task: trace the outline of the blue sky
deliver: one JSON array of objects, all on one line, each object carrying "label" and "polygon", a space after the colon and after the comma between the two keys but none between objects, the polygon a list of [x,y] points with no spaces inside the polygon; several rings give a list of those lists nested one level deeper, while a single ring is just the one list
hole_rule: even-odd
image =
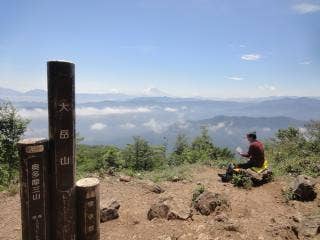
[{"label": "blue sky", "polygon": [[80,0],[56,1],[38,0],[1,0],[0,8],[0,87],[8,87],[24,91],[35,88],[46,89],[46,61],[60,59],[76,62],[76,88],[78,92],[112,92],[139,93],[153,87],[177,96],[230,97],[258,97],[276,95],[320,96],[320,0],[241,0],[97,0],[87,1]]}]

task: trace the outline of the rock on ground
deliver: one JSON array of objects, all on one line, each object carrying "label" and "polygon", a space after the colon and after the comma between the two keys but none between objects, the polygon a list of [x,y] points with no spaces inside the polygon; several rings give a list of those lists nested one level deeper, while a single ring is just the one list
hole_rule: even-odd
[{"label": "rock on ground", "polygon": [[320,215],[312,215],[314,216],[309,216],[302,219],[298,224],[294,226],[294,230],[296,234],[297,236],[298,234],[299,239],[315,239],[317,236],[318,238],[317,239],[320,239]]},{"label": "rock on ground", "polygon": [[192,218],[192,212],[189,206],[176,199],[171,198],[168,198],[164,199],[159,199],[157,203],[152,204],[147,214],[148,221],[149,220],[151,220],[155,218],[161,218],[169,220],[186,220],[190,218]]},{"label": "rock on ground", "polygon": [[161,186],[150,181],[151,182],[144,183],[143,187],[149,191],[155,193],[160,194],[166,191],[161,187]]},{"label": "rock on ground", "polygon": [[119,181],[124,182],[130,182],[131,181],[131,177],[129,176],[120,176]]},{"label": "rock on ground", "polygon": [[292,193],[295,200],[304,201],[313,201],[317,196],[316,190],[315,187],[315,182],[313,178],[307,176],[301,175],[299,175],[294,181],[291,188]]},{"label": "rock on ground", "polygon": [[203,215],[209,215],[213,212],[217,211],[218,212],[223,210],[227,210],[230,206],[229,202],[225,196],[221,194],[217,193],[213,193],[208,191],[206,191],[200,195],[195,201],[194,204],[194,208],[198,211]]},{"label": "rock on ground", "polygon": [[119,216],[118,209],[119,211],[120,205],[117,201],[113,200],[106,205],[106,207],[101,207],[100,212],[100,222],[104,222],[109,221],[115,219],[117,219]]},{"label": "rock on ground", "polygon": [[241,172],[242,173],[249,177],[251,179],[253,186],[259,186],[266,183],[271,182],[273,177],[273,173],[272,171],[268,169],[260,173],[258,173],[250,169],[242,169]]}]

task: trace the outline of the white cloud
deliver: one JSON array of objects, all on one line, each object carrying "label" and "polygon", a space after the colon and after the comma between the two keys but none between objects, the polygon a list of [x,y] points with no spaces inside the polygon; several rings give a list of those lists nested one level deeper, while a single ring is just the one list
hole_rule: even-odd
[{"label": "white cloud", "polygon": [[300,127],[299,130],[300,133],[303,134],[307,133],[307,129],[304,127]]},{"label": "white cloud", "polygon": [[[146,107],[130,108],[114,108],[108,107],[101,109],[90,107],[82,107],[76,109],[77,116],[88,116],[93,115],[95,116],[112,115],[130,114],[135,113],[146,113],[151,112],[151,109]],[[25,118],[32,119],[46,118],[48,117],[48,113],[47,109],[37,108],[31,109],[27,109],[23,108],[18,111],[19,115]]]},{"label": "white cloud", "polygon": [[93,115],[97,116],[106,115],[118,115],[123,114],[142,113],[146,113],[151,112],[150,108],[145,107],[131,108],[114,108],[108,107],[101,109],[90,107],[81,107],[83,108],[78,108],[76,111],[78,116],[86,116]]},{"label": "white cloud", "polygon": [[95,123],[91,125],[90,128],[92,130],[101,130],[107,127],[108,126],[102,123]]},{"label": "white cloud", "polygon": [[225,130],[228,135],[233,135],[233,133],[234,133],[231,129],[227,128]]},{"label": "white cloud", "polygon": [[260,59],[261,57],[261,55],[259,54],[244,54],[246,55],[242,55],[241,58],[242,59],[248,61],[256,61]]},{"label": "white cloud", "polygon": [[299,64],[304,65],[309,65],[313,62],[309,61],[302,61],[304,62],[300,62]]},{"label": "white cloud", "polygon": [[218,131],[218,130],[226,127],[226,123],[225,122],[222,122],[218,123],[214,125],[211,125],[207,128],[211,131],[214,132]]},{"label": "white cloud", "polygon": [[18,112],[18,113],[21,117],[31,119],[46,118],[48,117],[48,113],[47,109],[35,108],[33,109],[20,109]]},{"label": "white cloud", "polygon": [[265,91],[275,91],[276,89],[276,87],[272,85],[268,85],[266,84],[264,85],[258,86],[259,89]]},{"label": "white cloud", "polygon": [[122,124],[121,123],[120,128],[128,130],[128,129],[132,129],[136,127],[136,125],[128,122],[129,123]]},{"label": "white cloud", "polygon": [[178,128],[181,129],[186,129],[190,127],[190,123],[186,122],[179,122],[178,124]]},{"label": "white cloud", "polygon": [[154,87],[149,87],[151,88],[147,88],[142,91],[142,94],[150,97],[160,97],[167,96],[169,95],[165,92],[159,89]]},{"label": "white cloud", "polygon": [[186,106],[182,106],[181,109],[183,110],[187,110],[189,108]]},{"label": "white cloud", "polygon": [[175,108],[166,107],[164,110],[168,112],[176,112],[179,110]]},{"label": "white cloud", "polygon": [[271,130],[271,128],[267,127],[265,127],[261,130],[264,132],[270,132]]},{"label": "white cloud", "polygon": [[320,11],[320,4],[306,3],[299,3],[301,4],[297,4],[292,7],[294,11],[295,11],[300,14],[307,14],[316,12]]},{"label": "white cloud", "polygon": [[167,129],[168,125],[168,124],[162,122],[158,122],[153,118],[151,119],[147,122],[142,125],[150,129],[156,133],[161,133],[165,131]]},{"label": "white cloud", "polygon": [[237,81],[241,81],[245,78],[242,77],[234,76],[225,77],[228,78],[226,79]]}]

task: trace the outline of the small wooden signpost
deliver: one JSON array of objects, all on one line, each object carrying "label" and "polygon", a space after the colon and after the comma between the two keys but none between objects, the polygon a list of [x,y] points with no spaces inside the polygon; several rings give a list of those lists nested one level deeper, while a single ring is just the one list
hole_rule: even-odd
[{"label": "small wooden signpost", "polygon": [[48,179],[47,171],[48,155],[48,141],[45,139],[26,139],[19,142],[18,144],[20,160],[20,187],[21,209],[22,235],[22,240],[48,240],[50,235],[49,231],[48,198],[48,185],[47,187]]},{"label": "small wooden signpost", "polygon": [[73,63],[61,61],[51,61],[47,63],[48,91],[49,132],[50,156],[50,166],[49,170],[51,186],[51,203],[50,207],[51,219],[51,236],[53,240],[74,240],[76,235],[75,230],[75,224],[76,220],[75,215],[75,88],[75,67]]},{"label": "small wooden signpost", "polygon": [[76,184],[77,208],[77,240],[100,240],[100,201],[99,184],[99,180],[96,178],[86,178],[79,180]]}]

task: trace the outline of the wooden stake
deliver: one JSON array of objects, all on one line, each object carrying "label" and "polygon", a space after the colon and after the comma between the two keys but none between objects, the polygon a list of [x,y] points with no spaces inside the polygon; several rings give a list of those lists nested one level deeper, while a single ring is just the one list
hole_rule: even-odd
[{"label": "wooden stake", "polygon": [[48,87],[48,101],[49,123],[50,166],[49,170],[51,185],[51,199],[52,227],[51,235],[53,240],[75,240],[75,189],[74,185],[75,177],[75,94],[74,86],[75,84],[75,67],[73,63],[58,61],[51,61],[47,63]]},{"label": "wooden stake", "polygon": [[100,240],[100,201],[99,184],[99,180],[95,178],[85,178],[80,180],[76,182],[77,202],[77,240]]},{"label": "wooden stake", "polygon": [[48,240],[49,236],[48,196],[48,177],[47,173],[48,151],[48,141],[45,139],[26,139],[18,143],[20,162],[20,187],[21,209],[22,236],[22,240]]}]

